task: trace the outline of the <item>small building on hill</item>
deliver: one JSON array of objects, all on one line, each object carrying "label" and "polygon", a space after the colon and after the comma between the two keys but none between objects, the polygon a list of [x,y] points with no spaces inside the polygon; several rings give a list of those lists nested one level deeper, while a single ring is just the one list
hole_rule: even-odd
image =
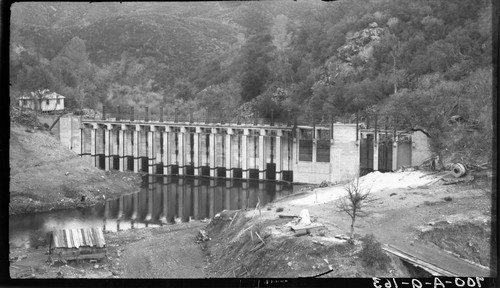
[{"label": "small building on hill", "polygon": [[97,227],[92,228],[71,229],[59,230],[53,230],[50,237],[50,245],[49,252],[53,257],[58,256],[66,260],[97,259],[101,259],[105,257],[107,252],[104,235],[102,229]]},{"label": "small building on hill", "polygon": [[[43,112],[60,111],[64,110],[65,106],[65,97],[55,92],[51,92],[47,89],[43,90],[39,90],[35,92],[31,92],[31,96],[23,96],[18,98],[20,107],[25,108],[33,109],[38,108]],[[38,101],[38,103],[35,102]]]}]

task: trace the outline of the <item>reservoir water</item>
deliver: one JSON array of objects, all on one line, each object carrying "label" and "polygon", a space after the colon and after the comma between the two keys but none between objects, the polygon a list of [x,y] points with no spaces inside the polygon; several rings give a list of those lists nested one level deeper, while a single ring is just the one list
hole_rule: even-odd
[{"label": "reservoir water", "polygon": [[293,193],[293,185],[285,183],[254,181],[166,176],[146,176],[143,180],[143,184],[141,190],[135,193],[128,194],[88,207],[9,216],[9,242],[11,247],[34,247],[48,244],[48,233],[54,229],[65,229],[95,227],[102,227],[106,230],[113,231],[178,223],[190,221],[191,219],[200,220],[213,217],[222,210],[254,209],[259,202],[261,207],[274,200]]}]

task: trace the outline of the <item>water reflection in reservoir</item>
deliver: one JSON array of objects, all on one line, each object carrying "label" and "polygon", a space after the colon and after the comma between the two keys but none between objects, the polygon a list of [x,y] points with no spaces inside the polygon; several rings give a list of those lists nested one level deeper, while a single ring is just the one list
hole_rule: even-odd
[{"label": "water reflection in reservoir", "polygon": [[135,223],[160,224],[173,223],[177,221],[185,222],[194,219],[212,218],[215,214],[225,209],[229,210],[254,208],[260,200],[261,206],[273,200],[278,196],[292,193],[292,185],[278,184],[273,182],[241,181],[219,179],[197,178],[162,177],[148,176],[147,187],[140,192],[124,195],[116,199],[106,201],[102,214],[107,223],[106,229],[114,229],[108,224],[115,221]]},{"label": "water reflection in reservoir", "polygon": [[14,246],[35,246],[34,242],[40,242],[52,228],[63,229],[94,227],[102,227],[106,230],[112,231],[151,226],[157,226],[195,219],[199,220],[212,217],[225,209],[229,210],[255,208],[259,201],[261,206],[278,198],[293,192],[293,185],[273,182],[246,181],[218,179],[166,176],[148,176],[143,179],[143,187],[140,192],[124,195],[90,207],[10,216],[9,221],[9,232],[10,244]]}]

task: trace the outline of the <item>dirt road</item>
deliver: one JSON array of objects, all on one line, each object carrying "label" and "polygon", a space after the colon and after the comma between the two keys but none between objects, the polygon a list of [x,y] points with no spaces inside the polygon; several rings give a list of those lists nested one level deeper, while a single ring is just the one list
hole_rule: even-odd
[{"label": "dirt road", "polygon": [[[203,254],[198,244],[194,243],[198,230],[203,228],[205,224],[198,221],[157,228],[151,231],[151,235],[144,235],[145,239],[137,242],[122,246],[123,252],[122,258],[123,268],[123,273],[120,277],[129,278],[204,278],[203,265]],[[145,232],[137,230],[138,233]]]}]

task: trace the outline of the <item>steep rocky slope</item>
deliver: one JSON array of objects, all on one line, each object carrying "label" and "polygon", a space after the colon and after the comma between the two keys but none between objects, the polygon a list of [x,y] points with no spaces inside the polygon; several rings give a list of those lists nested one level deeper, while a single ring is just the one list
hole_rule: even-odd
[{"label": "steep rocky slope", "polygon": [[106,197],[112,197],[124,193],[133,192],[139,189],[140,175],[105,172],[94,167],[79,157],[72,151],[64,147],[46,131],[37,130],[33,131],[24,126],[11,122],[9,148],[10,172],[10,196],[9,215],[15,214],[91,205]]}]

